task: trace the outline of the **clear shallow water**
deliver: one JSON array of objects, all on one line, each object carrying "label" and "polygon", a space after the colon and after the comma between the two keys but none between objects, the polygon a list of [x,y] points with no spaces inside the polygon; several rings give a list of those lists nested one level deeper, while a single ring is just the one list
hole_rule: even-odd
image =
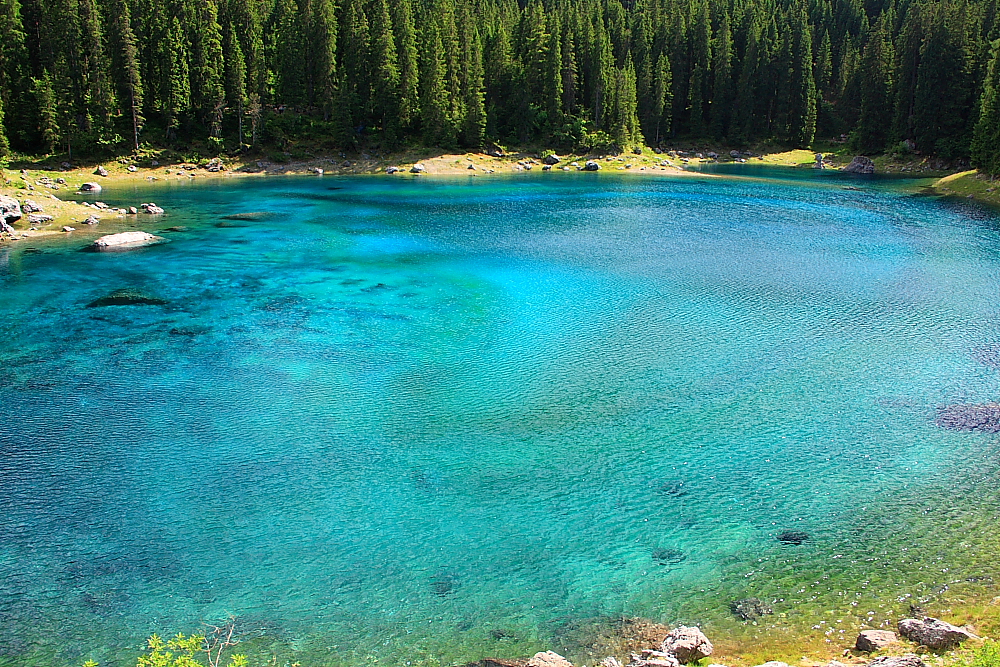
[{"label": "clear shallow water", "polygon": [[[517,656],[552,647],[586,661],[593,636],[622,614],[700,624],[737,639],[800,633],[835,642],[864,623],[883,624],[913,601],[935,609],[993,593],[997,536],[997,436],[945,432],[932,424],[937,405],[997,399],[1000,372],[976,362],[976,349],[1000,342],[1000,221],[979,209],[912,196],[887,183],[836,179],[660,179],[550,174],[496,179],[270,178],[105,191],[104,202],[128,205],[152,199],[168,209],[169,243],[133,252],[97,254],[55,244],[0,250],[0,602],[0,664],[127,664],[147,634],[196,630],[201,622],[236,613],[259,655],[315,664],[458,664],[488,655]],[[86,308],[93,300],[127,286],[167,300],[168,304]],[[776,612],[752,627],[731,616],[729,602],[750,595],[770,602]],[[810,541],[783,547],[774,537],[785,530],[806,531]],[[222,221],[228,213],[274,211],[267,220]],[[656,549],[681,552],[664,563]]]}]

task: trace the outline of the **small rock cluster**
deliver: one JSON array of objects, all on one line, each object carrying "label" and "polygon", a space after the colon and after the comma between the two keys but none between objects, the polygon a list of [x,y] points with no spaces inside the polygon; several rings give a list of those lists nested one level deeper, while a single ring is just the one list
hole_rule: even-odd
[{"label": "small rock cluster", "polygon": [[[712,655],[714,646],[698,627],[679,626],[670,631],[657,649],[648,649],[632,654],[626,667],[677,667],[698,662]],[[937,651],[951,649],[969,639],[978,638],[972,632],[937,619],[926,617],[922,619],[902,619],[898,624],[899,634],[922,647]],[[479,662],[482,667],[574,667],[566,658],[552,651],[538,652],[528,661],[513,661],[488,658]],[[898,634],[889,630],[863,630],[856,639],[855,650],[863,654],[881,650],[899,642]],[[917,654],[910,653],[898,656],[884,656],[871,660],[864,667],[928,667]],[[616,657],[606,657],[596,667],[624,667]],[[785,662],[769,661],[755,667],[791,667]],[[840,662],[833,661],[826,667],[848,667]],[[707,667],[725,667],[713,663]]]}]

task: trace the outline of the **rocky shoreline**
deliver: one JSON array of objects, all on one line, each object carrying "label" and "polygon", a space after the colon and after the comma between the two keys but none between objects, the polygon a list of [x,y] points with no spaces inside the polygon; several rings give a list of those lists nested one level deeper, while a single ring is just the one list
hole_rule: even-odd
[{"label": "rocky shoreline", "polygon": [[[932,617],[900,619],[896,632],[874,629],[860,631],[853,646],[845,648],[840,657],[853,659],[851,663],[868,667],[928,667],[920,655],[932,652],[939,654],[959,647],[969,640],[984,640],[968,627],[959,627]],[[598,662],[596,667],[677,667],[694,664],[702,665],[716,652],[712,643],[699,627],[679,626],[669,631],[663,638],[652,646],[640,647],[630,653],[624,665],[616,656],[608,656]],[[488,658],[464,665],[463,667],[575,667],[573,663],[558,653],[548,650],[523,660]],[[788,663],[772,660],[754,667],[791,667]],[[825,667],[846,667],[846,663],[831,659]],[[728,667],[724,664],[712,662],[707,667]],[[874,653],[885,653],[874,658]]]}]

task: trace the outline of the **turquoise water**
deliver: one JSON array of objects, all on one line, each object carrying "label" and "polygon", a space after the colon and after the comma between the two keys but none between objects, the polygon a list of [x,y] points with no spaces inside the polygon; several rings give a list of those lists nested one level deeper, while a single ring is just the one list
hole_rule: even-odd
[{"label": "turquoise water", "polygon": [[[107,189],[101,199],[115,206],[154,200],[169,212],[157,227],[170,242],[126,253],[82,253],[83,240],[0,249],[0,665],[128,664],[148,634],[198,630],[200,623],[236,615],[248,649],[259,659],[308,664],[451,664],[553,648],[587,662],[594,639],[621,615],[704,625],[730,637],[802,633],[835,643],[861,626],[886,624],[911,603],[937,610],[994,593],[999,437],[944,431],[932,423],[938,405],[997,399],[1000,375],[977,351],[1000,342],[1000,218],[973,206],[916,196],[888,182],[827,177],[716,179],[547,174],[499,178],[290,177]],[[140,289],[166,305],[86,306],[120,287]],[[754,626],[732,616],[729,602],[755,595],[775,609]],[[775,536],[791,529],[809,534],[801,545],[782,544]],[[269,212],[252,220],[222,220],[239,212]]]}]

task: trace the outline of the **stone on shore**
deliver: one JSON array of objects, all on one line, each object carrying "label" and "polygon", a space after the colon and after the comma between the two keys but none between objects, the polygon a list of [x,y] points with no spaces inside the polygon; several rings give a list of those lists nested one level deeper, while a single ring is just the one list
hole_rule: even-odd
[{"label": "stone on shore", "polygon": [[603,659],[599,664],[598,662],[598,667],[623,667],[620,661],[616,657],[610,656]]},{"label": "stone on shore", "polygon": [[849,165],[843,168],[843,171],[847,173],[866,174],[873,174],[875,171],[875,166],[872,160],[865,156],[856,156]]},{"label": "stone on shore", "polygon": [[418,163],[411,166],[410,172],[417,174],[426,172],[424,165]]},{"label": "stone on shore", "polygon": [[144,213],[155,215],[163,214],[165,212],[164,209],[158,206],[154,203],[142,203],[140,207]]},{"label": "stone on shore", "polygon": [[552,651],[537,652],[527,663],[526,667],[574,667],[571,663],[562,656]]},{"label": "stone on shore", "polygon": [[94,172],[95,175],[98,175],[102,177],[107,177],[108,175],[108,171],[102,166],[98,166],[96,170]]},{"label": "stone on shore", "polygon": [[583,170],[588,171],[598,171],[600,168],[600,164],[595,161],[587,161],[584,166]]},{"label": "stone on shore", "polygon": [[33,213],[28,216],[29,223],[33,225],[42,224],[47,222],[51,222],[54,218],[52,215],[39,213]]},{"label": "stone on shore", "polygon": [[673,654],[648,649],[642,651],[642,655],[634,654],[630,654],[630,660],[627,667],[679,667],[680,663]]},{"label": "stone on shore", "polygon": [[674,655],[680,664],[688,664],[702,659],[712,654],[713,647],[710,641],[698,627],[679,626],[671,631],[663,641],[661,647],[662,652]]},{"label": "stone on shore", "polygon": [[898,624],[899,634],[908,639],[922,646],[935,650],[945,650],[954,647],[975,636],[966,630],[962,628],[934,618],[926,617],[922,620],[914,619],[902,619]]},{"label": "stone on shore", "polygon": [[79,192],[84,193],[90,193],[94,194],[102,192],[102,187],[100,184],[93,182],[87,182],[82,184],[79,189]]},{"label": "stone on shore", "polygon": [[27,199],[22,203],[22,213],[39,213],[43,212],[43,208],[37,203],[33,200]]},{"label": "stone on shore", "polygon": [[393,166],[388,166],[385,170],[387,174],[394,174],[400,171],[399,167]]},{"label": "stone on shore", "polygon": [[857,638],[855,646],[856,650],[864,652],[871,652],[879,650],[893,644],[898,643],[898,638],[895,632],[884,630],[863,630]]},{"label": "stone on shore", "polygon": [[17,200],[12,197],[0,195],[0,218],[3,222],[10,223],[19,220],[22,216],[22,211],[20,205]]},{"label": "stone on shore", "polygon": [[769,661],[757,666],[755,667],[791,667],[787,663],[779,661]]},{"label": "stone on shore", "polygon": [[559,163],[560,159],[558,155],[553,154],[547,156],[542,159],[543,163],[547,165],[555,165]]},{"label": "stone on shore", "polygon": [[915,654],[907,654],[900,656],[885,656],[877,658],[866,665],[866,667],[926,667],[925,663]]},{"label": "stone on shore", "polygon": [[70,226],[63,226],[61,229],[62,231],[67,233],[72,232],[77,230],[74,227]]},{"label": "stone on shore", "polygon": [[100,250],[116,248],[126,249],[127,248],[140,247],[157,243],[164,238],[142,231],[132,231],[103,236],[95,240],[93,244],[94,248]]}]

